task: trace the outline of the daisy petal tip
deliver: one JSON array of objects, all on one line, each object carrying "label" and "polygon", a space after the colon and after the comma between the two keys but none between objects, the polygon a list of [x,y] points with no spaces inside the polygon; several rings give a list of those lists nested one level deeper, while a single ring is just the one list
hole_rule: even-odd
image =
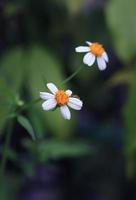
[{"label": "daisy petal tip", "polygon": [[71,119],[71,114],[69,108],[65,105],[66,106],[61,106],[60,109],[62,115],[64,119],[69,120]]},{"label": "daisy petal tip", "polygon": [[76,47],[75,50],[75,52],[79,52],[80,48],[81,47]]},{"label": "daisy petal tip", "polygon": [[100,58],[97,58],[98,67],[100,71],[104,71],[105,70],[107,66],[106,62],[103,57],[98,57]]},{"label": "daisy petal tip", "polygon": [[89,47],[85,46],[78,46],[80,47],[76,47],[75,50],[77,52],[81,53],[85,52],[89,52],[90,51]]},{"label": "daisy petal tip", "polygon": [[40,92],[40,95],[39,95],[41,99],[47,100],[55,97],[53,96],[55,95],[45,92]]},{"label": "daisy petal tip", "polygon": [[75,110],[81,110],[81,109],[83,105],[83,103],[80,99],[72,97],[69,99],[68,106]]},{"label": "daisy petal tip", "polygon": [[53,83],[47,83],[47,87],[54,95],[58,90],[55,84]]},{"label": "daisy petal tip", "polygon": [[86,44],[91,45],[92,43],[88,41],[86,41]]},{"label": "daisy petal tip", "polygon": [[73,95],[72,94],[72,91],[70,90],[66,90],[66,94],[69,96]]},{"label": "daisy petal tip", "polygon": [[85,54],[85,55],[83,59],[83,63],[89,66],[92,66],[94,64],[95,60],[95,56],[93,54],[89,52],[90,53]]},{"label": "daisy petal tip", "polygon": [[43,103],[42,106],[43,110],[47,111],[50,110],[54,109],[55,108],[57,104],[55,100],[53,99],[49,99]]},{"label": "daisy petal tip", "polygon": [[105,61],[108,62],[109,62],[109,58],[107,53],[105,51],[102,56]]}]

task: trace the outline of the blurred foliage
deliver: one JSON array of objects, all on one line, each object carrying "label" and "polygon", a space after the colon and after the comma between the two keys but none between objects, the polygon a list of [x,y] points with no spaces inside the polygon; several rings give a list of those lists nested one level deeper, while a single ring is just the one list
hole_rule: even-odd
[{"label": "blurred foliage", "polygon": [[[134,175],[136,168],[136,109],[136,81],[135,77],[136,73],[134,70],[133,77],[131,78],[129,90],[129,95],[128,100],[125,107],[124,106],[124,111],[125,123],[126,129],[125,146],[125,153],[127,157],[128,161],[128,173],[132,175],[130,176]],[[130,167],[131,164],[131,169]]]},{"label": "blurred foliage", "polygon": [[[128,99],[124,107],[123,112],[125,125],[126,129],[125,134],[125,138],[124,149],[125,155],[127,159],[127,174],[132,176],[135,172],[136,168],[136,141],[135,143],[136,135],[136,128],[135,124],[136,116],[136,94],[135,89],[136,91],[136,87],[135,74],[136,76],[135,67],[135,61],[134,61],[136,54],[136,41],[135,37],[136,33],[136,28],[135,24],[136,20],[136,16],[135,12],[136,2],[135,0],[130,1],[132,2],[121,0],[110,0],[106,8],[106,17],[108,24],[109,27],[111,31],[112,38],[112,42],[119,57],[122,59],[126,66],[128,65],[128,69],[124,74],[123,70],[118,74],[114,75],[111,81],[111,85],[113,85],[121,83],[125,83],[129,84],[128,97]],[[129,67],[132,66],[132,68]]]},{"label": "blurred foliage", "polygon": [[36,146],[31,140],[27,140],[23,141],[23,144],[30,150],[31,154],[32,157],[32,154],[34,159],[38,159],[41,162],[46,162],[50,159],[58,159],[66,157],[72,157],[84,155],[89,153],[90,152],[94,152],[94,149],[87,144],[79,141],[71,141],[60,140],[50,139],[46,139],[46,141],[40,141],[36,143]]},{"label": "blurred foliage", "polygon": [[9,176],[5,177],[5,178],[1,187],[0,188],[0,196],[1,200],[10,200],[8,199],[12,200],[15,200],[17,198],[18,190],[19,192],[20,182],[19,177],[15,176]]},{"label": "blurred foliage", "polygon": [[15,103],[17,95],[18,94],[20,93],[21,86],[23,78],[23,72],[22,67],[23,63],[22,52],[20,49],[16,49],[9,51],[6,55],[5,54],[1,60],[0,65],[1,65],[0,70],[0,110],[1,110],[0,115],[0,129],[2,129],[6,121],[9,114],[11,108]]},{"label": "blurred foliage", "polygon": [[117,86],[121,84],[130,84],[132,79],[133,79],[133,71],[131,70],[121,70],[119,71],[112,76],[107,82],[107,84],[106,82],[107,87],[113,87]]},{"label": "blurred foliage", "polygon": [[34,141],[36,138],[36,137],[32,126],[28,119],[26,117],[19,115],[17,118],[17,120],[21,125],[22,126],[25,128],[32,138]]},{"label": "blurred foliage", "polygon": [[113,46],[114,46],[117,53],[120,57],[122,59],[126,62],[131,62],[131,61],[136,55],[136,41],[135,37],[136,33],[136,25],[135,27],[136,18],[135,9],[136,5],[136,1],[134,0],[129,1],[125,0],[110,0],[107,6],[106,11],[106,18],[111,31],[111,34],[113,38]]},{"label": "blurred foliage", "polygon": [[68,10],[70,15],[74,15],[78,13],[76,12],[80,12],[79,11],[82,7],[83,5],[84,7],[85,1],[83,0],[73,0],[75,1],[71,0],[52,0],[53,2],[56,1],[56,3],[60,5],[61,4],[65,5],[67,9]]}]

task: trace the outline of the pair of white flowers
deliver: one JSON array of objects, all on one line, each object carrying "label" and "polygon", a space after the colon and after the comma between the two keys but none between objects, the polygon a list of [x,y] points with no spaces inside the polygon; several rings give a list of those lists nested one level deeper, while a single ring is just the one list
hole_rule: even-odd
[{"label": "pair of white flowers", "polygon": [[[66,90],[66,91],[58,89],[55,84],[51,83],[48,83],[47,86],[51,93],[44,92],[40,92],[40,97],[45,101],[42,105],[43,110],[48,111],[48,110],[52,110],[56,108],[58,106],[60,107],[60,111],[64,119],[70,120],[71,118],[71,114],[69,108],[69,107],[75,110],[81,110],[83,103],[80,99],[76,97],[72,97],[72,91],[70,90]],[[102,45],[98,43],[92,43],[87,41],[88,46],[80,46],[76,48],[75,49],[76,52],[86,52],[86,53],[83,59],[83,63],[89,66],[91,66],[94,64],[95,60],[97,60],[98,68],[101,70],[107,69],[106,68],[108,60],[108,56],[104,49]]]}]

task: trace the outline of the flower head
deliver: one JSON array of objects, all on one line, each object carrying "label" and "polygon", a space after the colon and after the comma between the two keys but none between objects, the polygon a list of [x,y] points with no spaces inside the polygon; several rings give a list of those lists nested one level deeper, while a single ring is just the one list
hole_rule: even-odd
[{"label": "flower head", "polygon": [[48,83],[47,86],[51,93],[44,92],[40,92],[40,97],[46,101],[42,104],[42,106],[43,110],[47,110],[45,111],[51,110],[58,106],[60,107],[60,111],[64,119],[70,120],[71,116],[70,110],[69,110],[68,106],[73,109],[76,110],[81,110],[83,104],[81,100],[75,97],[71,97],[72,93],[72,91],[70,90],[65,90],[67,91],[61,90],[60,90],[52,83]]},{"label": "flower head", "polygon": [[108,60],[109,62],[108,56],[104,49],[102,45],[98,43],[92,43],[87,41],[88,46],[80,46],[76,48],[75,49],[76,52],[87,52],[84,57],[83,60],[84,64],[89,65],[87,66],[92,66],[94,63],[96,58],[97,60],[98,68],[101,70],[105,70],[107,65]]}]

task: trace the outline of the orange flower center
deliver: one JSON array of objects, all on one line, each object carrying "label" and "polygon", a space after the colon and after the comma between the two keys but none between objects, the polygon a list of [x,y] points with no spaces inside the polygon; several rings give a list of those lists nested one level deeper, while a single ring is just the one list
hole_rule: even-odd
[{"label": "orange flower center", "polygon": [[67,94],[65,94],[67,93],[62,90],[58,90],[55,95],[55,99],[56,99],[58,105],[62,106],[67,104],[69,99],[69,95]]},{"label": "orange flower center", "polygon": [[90,50],[94,55],[98,56],[102,56],[103,52],[104,54],[104,49],[102,45],[98,43],[92,43],[90,46],[89,44]]}]

